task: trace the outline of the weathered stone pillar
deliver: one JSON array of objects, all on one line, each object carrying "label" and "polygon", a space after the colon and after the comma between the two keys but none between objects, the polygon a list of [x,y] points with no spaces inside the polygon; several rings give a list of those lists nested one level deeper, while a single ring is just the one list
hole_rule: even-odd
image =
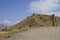
[{"label": "weathered stone pillar", "polygon": [[55,16],[56,15],[52,14],[52,25],[55,26]]}]

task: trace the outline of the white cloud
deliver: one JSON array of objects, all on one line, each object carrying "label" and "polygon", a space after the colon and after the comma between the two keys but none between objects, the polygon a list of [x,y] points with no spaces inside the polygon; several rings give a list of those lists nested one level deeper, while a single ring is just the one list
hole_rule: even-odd
[{"label": "white cloud", "polygon": [[14,25],[20,22],[21,21],[18,21],[14,22],[14,23],[8,20],[6,20],[1,23],[9,25]]},{"label": "white cloud", "polygon": [[4,20],[4,21],[0,23],[4,24],[11,25],[12,22],[8,20]]},{"label": "white cloud", "polygon": [[12,26],[20,22],[20,21],[13,22],[8,20],[5,20],[1,22],[0,23],[1,24]]},{"label": "white cloud", "polygon": [[41,13],[47,14],[51,14],[56,13],[54,14],[60,13],[60,12],[52,11],[58,9],[60,4],[58,4],[59,0],[38,0],[34,2],[31,2],[29,6],[29,10],[30,12]]}]

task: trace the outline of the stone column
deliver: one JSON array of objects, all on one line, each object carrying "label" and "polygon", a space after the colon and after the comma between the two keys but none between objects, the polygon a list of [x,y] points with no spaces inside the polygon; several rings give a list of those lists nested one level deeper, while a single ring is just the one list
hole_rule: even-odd
[{"label": "stone column", "polygon": [[56,15],[52,14],[52,25],[55,26],[55,16]]}]

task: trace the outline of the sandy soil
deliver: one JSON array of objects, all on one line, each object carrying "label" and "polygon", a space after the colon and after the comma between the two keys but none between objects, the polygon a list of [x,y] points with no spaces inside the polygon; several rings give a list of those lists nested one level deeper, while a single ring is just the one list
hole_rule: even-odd
[{"label": "sandy soil", "polygon": [[1,39],[0,40],[60,40],[60,27],[43,27],[41,28],[31,29],[27,31],[19,33],[17,33],[13,35],[9,38],[5,38]]}]

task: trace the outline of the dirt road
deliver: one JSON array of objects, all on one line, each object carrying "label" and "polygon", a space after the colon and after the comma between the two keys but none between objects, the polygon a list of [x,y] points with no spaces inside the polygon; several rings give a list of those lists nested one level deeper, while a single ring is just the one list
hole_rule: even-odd
[{"label": "dirt road", "polygon": [[19,33],[14,34],[14,35],[9,38],[4,38],[0,40],[60,40],[60,27],[43,27],[41,28],[31,29],[27,31]]}]

